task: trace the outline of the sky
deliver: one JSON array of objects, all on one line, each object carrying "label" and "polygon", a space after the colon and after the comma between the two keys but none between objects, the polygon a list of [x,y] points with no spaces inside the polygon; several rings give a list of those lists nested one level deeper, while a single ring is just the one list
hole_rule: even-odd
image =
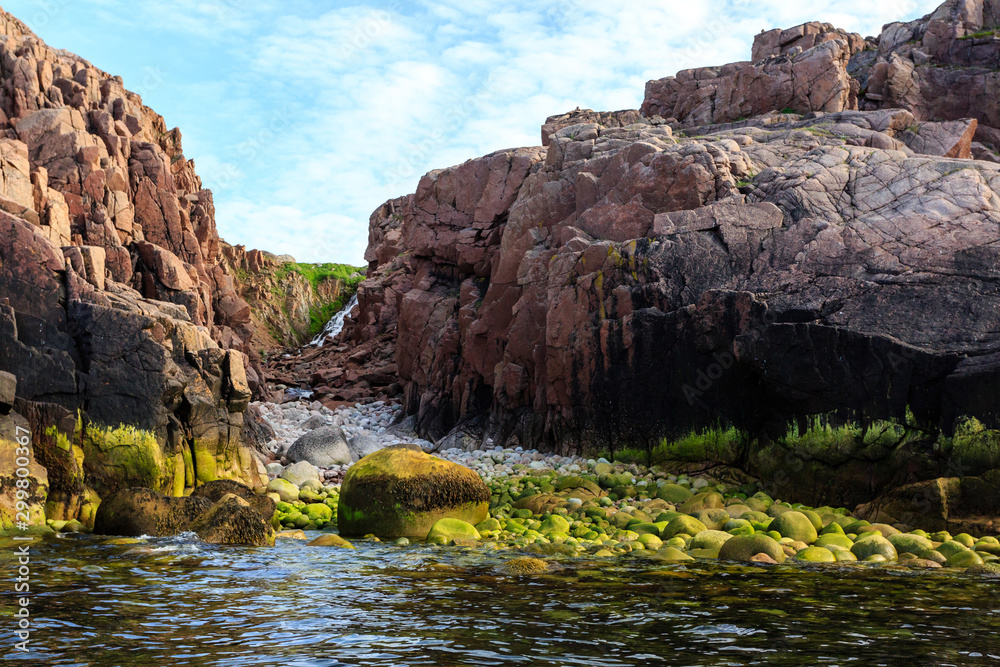
[{"label": "sky", "polygon": [[7,0],[3,5],[53,47],[71,50],[105,71],[122,76],[126,86],[183,133],[185,153],[215,196],[219,232],[228,242],[294,256],[298,261],[363,264],[369,215],[385,200],[415,191],[420,175],[502,149],[540,144],[540,127],[547,117],[580,107],[598,110],[636,109],[641,105],[645,82],[687,69],[749,59],[753,36],[762,30],[821,20],[866,36],[878,34],[885,23],[916,18],[932,11],[941,0],[890,0],[875,2],[760,0],[625,3],[602,0],[446,0],[323,2],[315,0]]}]

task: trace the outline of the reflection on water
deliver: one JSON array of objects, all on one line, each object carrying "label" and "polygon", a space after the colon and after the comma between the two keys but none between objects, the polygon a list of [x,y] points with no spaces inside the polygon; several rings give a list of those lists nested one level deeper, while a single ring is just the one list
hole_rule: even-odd
[{"label": "reflection on water", "polygon": [[[357,542],[357,551],[306,546],[303,542],[282,539],[274,549],[215,547],[184,538],[158,539],[137,545],[101,545],[102,537],[72,536],[35,545],[33,565],[33,654],[13,654],[13,575],[6,577],[0,655],[14,664],[110,665],[586,665],[689,664],[694,665],[801,664],[988,664],[1000,659],[1000,581],[946,572],[915,572],[856,565],[841,568],[741,567],[708,562],[671,566],[637,560],[552,559],[559,566],[546,574],[526,577],[500,575],[497,567],[510,553]],[[0,549],[0,566],[13,573],[13,548]]]}]

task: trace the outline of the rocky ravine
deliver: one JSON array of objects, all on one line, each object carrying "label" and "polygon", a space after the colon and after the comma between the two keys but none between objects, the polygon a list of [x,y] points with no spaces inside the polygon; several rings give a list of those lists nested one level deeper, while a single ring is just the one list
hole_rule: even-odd
[{"label": "rocky ravine", "polygon": [[[866,435],[879,420],[889,420],[898,434],[873,445],[866,436],[824,461],[797,455],[796,498],[835,493],[841,502],[867,502],[883,487],[939,476],[955,461],[932,444],[970,416],[997,428],[1000,298],[996,287],[1000,208],[1000,110],[994,90],[1000,55],[1000,2],[951,2],[917,22],[887,25],[880,37],[868,40],[819,23],[763,33],[754,40],[754,61],[694,70],[648,84],[642,111],[576,112],[547,119],[540,147],[505,150],[424,176],[413,195],[386,202],[371,218],[368,279],[358,287],[359,309],[341,338],[365,349],[356,376],[365,374],[367,359],[399,374],[405,414],[416,417],[418,431],[443,445],[517,444],[565,452],[613,438],[638,440],[721,423],[735,425],[762,444],[733,463],[758,476],[775,478],[787,467],[782,450],[766,449],[793,425],[814,414],[857,421]],[[325,384],[341,363],[331,356],[326,365],[311,359],[311,385]]]},{"label": "rocky ravine", "polygon": [[[16,426],[30,428],[38,492],[33,501],[33,514],[46,510],[49,519],[92,521],[98,500],[122,486],[143,485],[179,494],[216,477],[262,482],[263,468],[244,444],[244,414],[253,391],[263,388],[253,356],[251,314],[223,261],[222,244],[216,231],[212,196],[182,153],[181,136],[123,86],[122,81],[70,53],[48,47],[15,18],[0,11],[0,369],[5,396],[0,403],[0,458],[13,457]],[[2,515],[4,529],[14,516]]]}]

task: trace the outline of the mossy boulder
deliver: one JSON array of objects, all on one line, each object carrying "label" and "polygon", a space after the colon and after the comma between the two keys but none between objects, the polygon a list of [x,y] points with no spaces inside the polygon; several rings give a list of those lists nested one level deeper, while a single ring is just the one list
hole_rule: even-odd
[{"label": "mossy boulder", "polygon": [[832,551],[822,547],[811,546],[799,551],[795,555],[793,560],[814,563],[830,563],[837,562],[837,559]]},{"label": "mossy boulder", "polygon": [[570,524],[564,517],[557,515],[551,515],[544,520],[538,530],[543,535],[549,535],[557,533],[562,534],[568,534],[570,530]]},{"label": "mossy boulder", "polygon": [[473,524],[460,519],[452,518],[443,518],[434,523],[426,536],[428,541],[438,541],[443,539],[445,543],[455,540],[460,540],[464,539],[473,540],[478,540],[482,537]]},{"label": "mossy boulder", "polygon": [[735,536],[724,543],[719,552],[719,558],[726,560],[749,561],[757,554],[764,554],[778,563],[785,561],[786,555],[781,545],[773,539],[765,535],[756,534],[745,536]]},{"label": "mossy boulder", "polygon": [[654,559],[657,560],[667,562],[686,562],[693,561],[694,558],[675,547],[671,546],[667,546],[658,550],[654,555]]},{"label": "mossy boulder", "polygon": [[103,500],[96,513],[94,532],[98,534],[137,537],[144,535],[153,536],[170,536],[191,530],[192,523],[203,513],[213,506],[213,502],[206,497],[169,497],[148,488],[122,489]]},{"label": "mossy boulder", "polygon": [[956,541],[950,539],[937,546],[936,550],[946,558],[949,558],[959,552],[968,550],[968,547]]},{"label": "mossy boulder", "polygon": [[473,526],[489,518],[490,490],[477,473],[467,468],[424,453],[417,448],[393,446],[368,455],[349,469],[342,484],[337,514],[340,534],[347,537],[373,534],[383,538],[413,537],[423,539],[437,522],[444,518],[458,519]]},{"label": "mossy boulder", "polygon": [[637,540],[640,543],[647,549],[655,551],[660,549],[663,545],[662,541],[656,534],[647,533],[643,534],[640,534]]},{"label": "mossy boulder", "polygon": [[190,527],[203,541],[214,544],[253,546],[274,546],[274,531],[269,520],[265,520],[263,516],[244,499],[234,494],[227,494],[194,520]]},{"label": "mossy boulder", "polygon": [[693,536],[690,545],[690,550],[699,549],[710,549],[719,550],[726,542],[735,536],[727,532],[716,530],[705,530]]},{"label": "mossy boulder", "polygon": [[531,557],[519,557],[508,561],[500,565],[499,570],[505,574],[518,575],[527,575],[545,572],[549,570],[549,565],[543,560]]},{"label": "mossy boulder", "polygon": [[811,545],[818,537],[816,528],[808,516],[795,510],[781,513],[775,517],[769,526],[769,531],[776,531],[783,537],[788,537]]},{"label": "mossy boulder", "polygon": [[946,567],[961,568],[966,568],[984,564],[981,556],[971,549],[967,549],[955,553],[947,559]]},{"label": "mossy boulder", "polygon": [[852,553],[860,560],[867,560],[873,556],[880,556],[887,561],[893,561],[898,559],[897,551],[891,542],[880,534],[875,535],[858,540],[851,549]]},{"label": "mossy boulder", "polygon": [[659,486],[656,493],[656,497],[665,501],[676,504],[680,504],[690,499],[694,494],[688,489],[677,484],[669,483]]},{"label": "mossy boulder", "polygon": [[898,554],[902,554],[907,553],[917,555],[933,548],[932,542],[928,538],[909,533],[898,533],[887,537],[889,541],[895,548]]},{"label": "mossy boulder", "polygon": [[291,502],[299,499],[299,488],[294,484],[284,479],[276,478],[268,483],[266,489],[269,492],[277,493],[281,500],[285,502]]},{"label": "mossy boulder", "polygon": [[693,517],[685,515],[680,515],[671,520],[664,529],[660,537],[664,539],[668,539],[680,534],[684,534],[693,536],[708,529],[702,522]]},{"label": "mossy boulder", "polygon": [[310,546],[338,547],[353,549],[355,548],[353,544],[336,534],[330,533],[319,536],[307,544]]},{"label": "mossy boulder", "polygon": [[843,548],[849,550],[854,546],[854,542],[845,535],[833,533],[829,533],[824,535],[819,536],[814,543],[815,546],[829,549],[832,546]]},{"label": "mossy boulder", "polygon": [[234,480],[216,480],[198,487],[191,493],[191,497],[204,497],[215,503],[228,494],[233,494],[247,501],[251,507],[258,511],[264,519],[270,522],[276,511],[276,503],[266,495],[257,495],[250,486]]}]

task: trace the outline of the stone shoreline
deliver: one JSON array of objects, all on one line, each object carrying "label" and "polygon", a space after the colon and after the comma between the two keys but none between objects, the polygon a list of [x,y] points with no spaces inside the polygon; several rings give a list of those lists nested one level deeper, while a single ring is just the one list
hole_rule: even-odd
[{"label": "stone shoreline", "polygon": [[[851,516],[847,508],[807,507],[723,484],[711,478],[671,474],[661,469],[573,456],[547,455],[534,450],[493,448],[468,452],[455,448],[434,452],[437,457],[468,467],[481,476],[491,490],[490,517],[476,526],[462,526],[453,534],[437,527],[428,534],[428,544],[512,551],[510,574],[527,574],[548,569],[543,557],[628,558],[674,563],[719,559],[775,565],[782,562],[843,565],[860,563],[921,569],[956,568],[979,574],[1000,576],[1000,540],[995,536],[931,532],[871,522]],[[383,446],[413,442],[429,453],[435,444],[406,437],[407,429],[392,425],[400,406],[382,402],[335,410],[302,403],[263,404],[260,411],[276,431],[269,448],[280,455],[312,427],[339,426],[348,438],[375,438]],[[306,538],[305,531],[335,529],[341,481],[350,464],[320,470],[302,462],[289,466],[269,465],[272,481],[267,488],[277,503],[277,517],[284,530],[278,538]],[[352,547],[350,541],[321,535],[314,545]],[[411,539],[399,538],[397,544],[408,545]]]}]

